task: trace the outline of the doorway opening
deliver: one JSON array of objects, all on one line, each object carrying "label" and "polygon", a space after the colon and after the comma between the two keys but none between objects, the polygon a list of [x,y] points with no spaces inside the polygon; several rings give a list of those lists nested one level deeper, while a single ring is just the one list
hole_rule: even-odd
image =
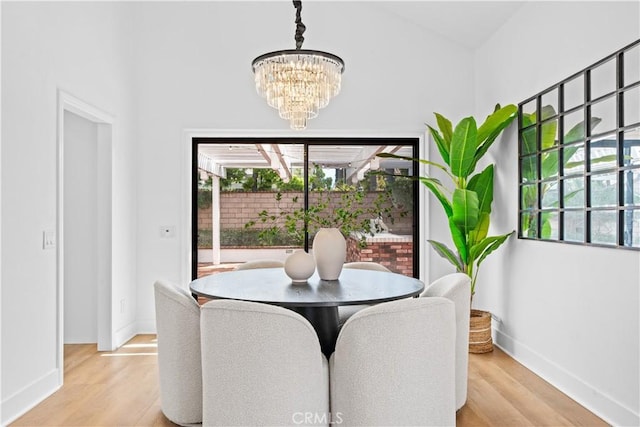
[{"label": "doorway opening", "polygon": [[57,273],[57,331],[58,341],[57,364],[61,385],[63,381],[64,343],[95,342],[99,351],[115,350],[112,317],[112,260],[111,256],[112,242],[111,218],[112,194],[111,190],[112,174],[112,129],[114,121],[112,116],[64,92],[58,91],[57,177],[56,261]]}]

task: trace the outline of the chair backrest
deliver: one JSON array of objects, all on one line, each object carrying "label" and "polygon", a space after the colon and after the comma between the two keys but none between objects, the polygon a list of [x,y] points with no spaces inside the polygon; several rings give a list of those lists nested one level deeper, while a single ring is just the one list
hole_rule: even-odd
[{"label": "chair backrest", "polygon": [[392,272],[388,268],[378,263],[374,262],[350,262],[344,264],[343,268],[362,269],[367,270],[371,270],[387,272]]},{"label": "chair backrest", "polygon": [[456,408],[459,409],[465,404],[467,397],[468,369],[470,306],[471,305],[470,286],[470,280],[469,276],[463,273],[455,273],[444,276],[435,281],[422,292],[421,296],[426,297],[444,297],[454,302],[456,313]]},{"label": "chair backrest", "polygon": [[238,270],[254,269],[259,268],[271,268],[282,267],[284,266],[284,262],[278,260],[262,259],[260,260],[254,260],[245,262],[236,266],[235,269]]},{"label": "chair backrest", "polygon": [[322,355],[318,338],[311,324],[299,314],[281,307],[249,302],[230,300],[213,300],[202,307],[201,329],[203,373],[203,425],[293,425],[304,420],[305,414],[309,413],[323,417],[329,417],[328,364],[326,358]]},{"label": "chair backrest", "polygon": [[202,422],[202,385],[201,362],[200,327],[200,307],[190,293],[183,289],[162,281],[156,281],[154,285],[157,336],[158,342],[158,360],[160,387],[161,408],[166,417],[173,422],[181,425],[198,423]]},{"label": "chair backrest", "polygon": [[452,302],[443,298],[411,298],[376,305],[354,314],[343,326],[338,338],[335,351],[330,360],[331,394],[331,413],[347,425],[403,425],[455,425],[455,374],[454,367],[455,345],[455,310]]}]

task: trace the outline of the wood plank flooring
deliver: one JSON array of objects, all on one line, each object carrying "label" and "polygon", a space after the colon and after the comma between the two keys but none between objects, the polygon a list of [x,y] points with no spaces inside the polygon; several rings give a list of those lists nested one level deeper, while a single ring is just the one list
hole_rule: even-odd
[{"label": "wood plank flooring", "polygon": [[[96,352],[96,345],[65,345],[65,384],[61,389],[12,424],[16,426],[174,426],[163,415],[160,408],[157,367],[157,349],[154,335],[139,335],[114,352]],[[479,355],[470,353],[468,402],[457,414],[457,426],[607,426],[603,421],[563,394],[498,349],[491,353]]]}]

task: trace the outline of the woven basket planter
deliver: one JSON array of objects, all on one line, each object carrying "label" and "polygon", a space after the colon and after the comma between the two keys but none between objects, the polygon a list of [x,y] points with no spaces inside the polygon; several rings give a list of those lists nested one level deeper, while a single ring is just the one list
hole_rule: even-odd
[{"label": "woven basket planter", "polygon": [[469,340],[469,353],[485,353],[493,351],[491,324],[491,314],[486,311],[471,309],[470,319]]}]

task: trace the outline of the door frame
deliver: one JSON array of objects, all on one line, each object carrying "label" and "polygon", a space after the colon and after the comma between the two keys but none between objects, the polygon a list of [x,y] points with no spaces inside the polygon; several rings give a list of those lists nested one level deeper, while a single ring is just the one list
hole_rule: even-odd
[{"label": "door frame", "polygon": [[115,121],[114,116],[58,88],[57,97],[57,139],[56,216],[56,287],[57,319],[56,323],[57,339],[57,357],[56,364],[59,374],[60,385],[63,383],[64,367],[64,151],[65,147],[64,112],[71,112],[97,125],[97,188],[98,210],[97,225],[98,291],[97,319],[98,333],[98,351],[115,350],[112,315],[113,310],[112,289],[112,190],[113,126]]},{"label": "door frame", "polygon": [[[184,283],[189,283],[192,279],[192,211],[192,199],[194,192],[192,187],[193,143],[193,138],[254,138],[259,139],[272,138],[347,139],[355,139],[360,138],[371,139],[386,138],[393,139],[418,138],[418,157],[429,160],[429,154],[425,143],[428,139],[426,132],[405,132],[336,130],[332,131],[305,131],[293,133],[288,130],[225,130],[203,129],[184,129],[182,137],[182,162],[181,185],[182,191],[180,217],[181,230],[186,230],[181,234],[180,245],[180,253],[182,254],[180,279]],[[418,234],[419,256],[418,263],[419,279],[423,281],[428,280],[429,264],[429,258],[426,254],[424,244],[429,233],[429,222],[425,213],[429,211],[429,199],[424,185],[418,185],[418,199],[422,201],[418,206],[419,233]],[[418,175],[423,177],[426,173],[426,166],[422,163],[418,163]]]}]

